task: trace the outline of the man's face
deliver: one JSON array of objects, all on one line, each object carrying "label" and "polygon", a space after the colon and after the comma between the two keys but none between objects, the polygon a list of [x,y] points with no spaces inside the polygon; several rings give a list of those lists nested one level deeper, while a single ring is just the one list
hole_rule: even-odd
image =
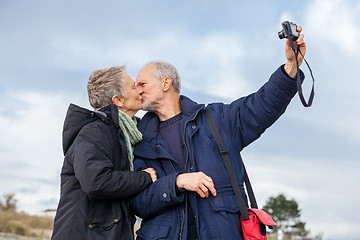
[{"label": "man's face", "polygon": [[156,111],[159,107],[160,101],[163,97],[163,93],[161,89],[161,83],[159,79],[155,78],[155,66],[156,65],[153,64],[146,66],[142,69],[140,71],[137,75],[136,80],[136,85],[139,90],[142,97],[142,106],[143,110],[148,111]]}]

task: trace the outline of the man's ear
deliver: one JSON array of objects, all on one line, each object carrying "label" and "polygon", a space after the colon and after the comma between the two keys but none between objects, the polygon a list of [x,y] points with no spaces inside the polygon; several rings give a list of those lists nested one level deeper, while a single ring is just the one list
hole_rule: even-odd
[{"label": "man's ear", "polygon": [[165,92],[169,90],[171,88],[172,84],[172,79],[169,77],[165,77],[162,83],[163,87],[163,91],[165,91]]},{"label": "man's ear", "polygon": [[112,97],[112,102],[118,107],[122,107],[124,106],[124,102],[123,101],[119,96],[115,95]]}]

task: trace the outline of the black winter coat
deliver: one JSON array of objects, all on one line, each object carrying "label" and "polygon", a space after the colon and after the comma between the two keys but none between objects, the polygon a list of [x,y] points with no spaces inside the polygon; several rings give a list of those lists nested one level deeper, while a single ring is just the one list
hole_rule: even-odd
[{"label": "black winter coat", "polygon": [[135,218],[129,207],[129,199],[143,190],[152,183],[150,175],[144,171],[134,172],[129,171],[129,164],[124,136],[118,123],[118,109],[113,103],[97,111],[92,111],[70,104],[64,124],[63,137],[63,149],[65,157],[61,173],[61,190],[60,199],[54,222],[53,240],[61,239],[65,240],[122,239],[134,239],[133,229]]}]

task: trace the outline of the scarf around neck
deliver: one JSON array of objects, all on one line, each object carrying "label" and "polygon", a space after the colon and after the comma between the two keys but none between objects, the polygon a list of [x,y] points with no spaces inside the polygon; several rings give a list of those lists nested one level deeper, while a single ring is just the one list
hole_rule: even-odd
[{"label": "scarf around neck", "polygon": [[119,119],[119,125],[123,132],[124,133],[127,150],[130,166],[130,170],[132,171],[134,170],[133,163],[134,156],[133,153],[135,144],[142,140],[142,133],[138,130],[136,117],[131,118],[125,113],[120,110],[118,110],[119,114],[118,113]]}]

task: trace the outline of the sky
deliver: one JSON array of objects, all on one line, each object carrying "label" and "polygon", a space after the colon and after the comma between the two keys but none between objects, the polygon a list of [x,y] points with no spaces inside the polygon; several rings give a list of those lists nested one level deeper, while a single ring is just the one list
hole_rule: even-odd
[{"label": "sky", "polygon": [[[360,174],[359,148],[360,144],[360,85],[357,75],[360,64],[359,56],[360,22],[360,2],[352,0],[274,1],[212,0],[154,1],[136,0],[132,1],[56,0],[0,0],[0,132],[0,196],[14,192],[20,210],[33,214],[40,214],[46,209],[53,209],[57,207],[60,192],[60,173],[63,161],[62,146],[62,127],[67,108],[71,102],[90,109],[87,97],[86,86],[89,75],[95,69],[126,64],[130,76],[134,79],[143,65],[150,61],[158,60],[172,63],[179,71],[182,81],[182,93],[199,103],[222,102],[227,103],[253,92],[262,86],[273,72],[286,61],[284,50],[285,41],[278,38],[282,20],[289,20],[303,27],[307,49],[306,56],[315,77],[315,96],[313,107],[303,108],[298,96],[294,97],[285,114],[256,141],[241,152],[243,157],[260,207],[264,205],[268,198],[283,193],[289,198],[297,201],[301,210],[301,220],[305,222],[311,236],[320,235],[327,240],[349,240],[360,239],[360,220],[357,215],[360,211]],[[310,71],[303,64],[302,69],[306,76],[303,86],[305,97],[309,96],[311,82]],[[139,111],[138,116],[142,116],[145,112]]]}]

